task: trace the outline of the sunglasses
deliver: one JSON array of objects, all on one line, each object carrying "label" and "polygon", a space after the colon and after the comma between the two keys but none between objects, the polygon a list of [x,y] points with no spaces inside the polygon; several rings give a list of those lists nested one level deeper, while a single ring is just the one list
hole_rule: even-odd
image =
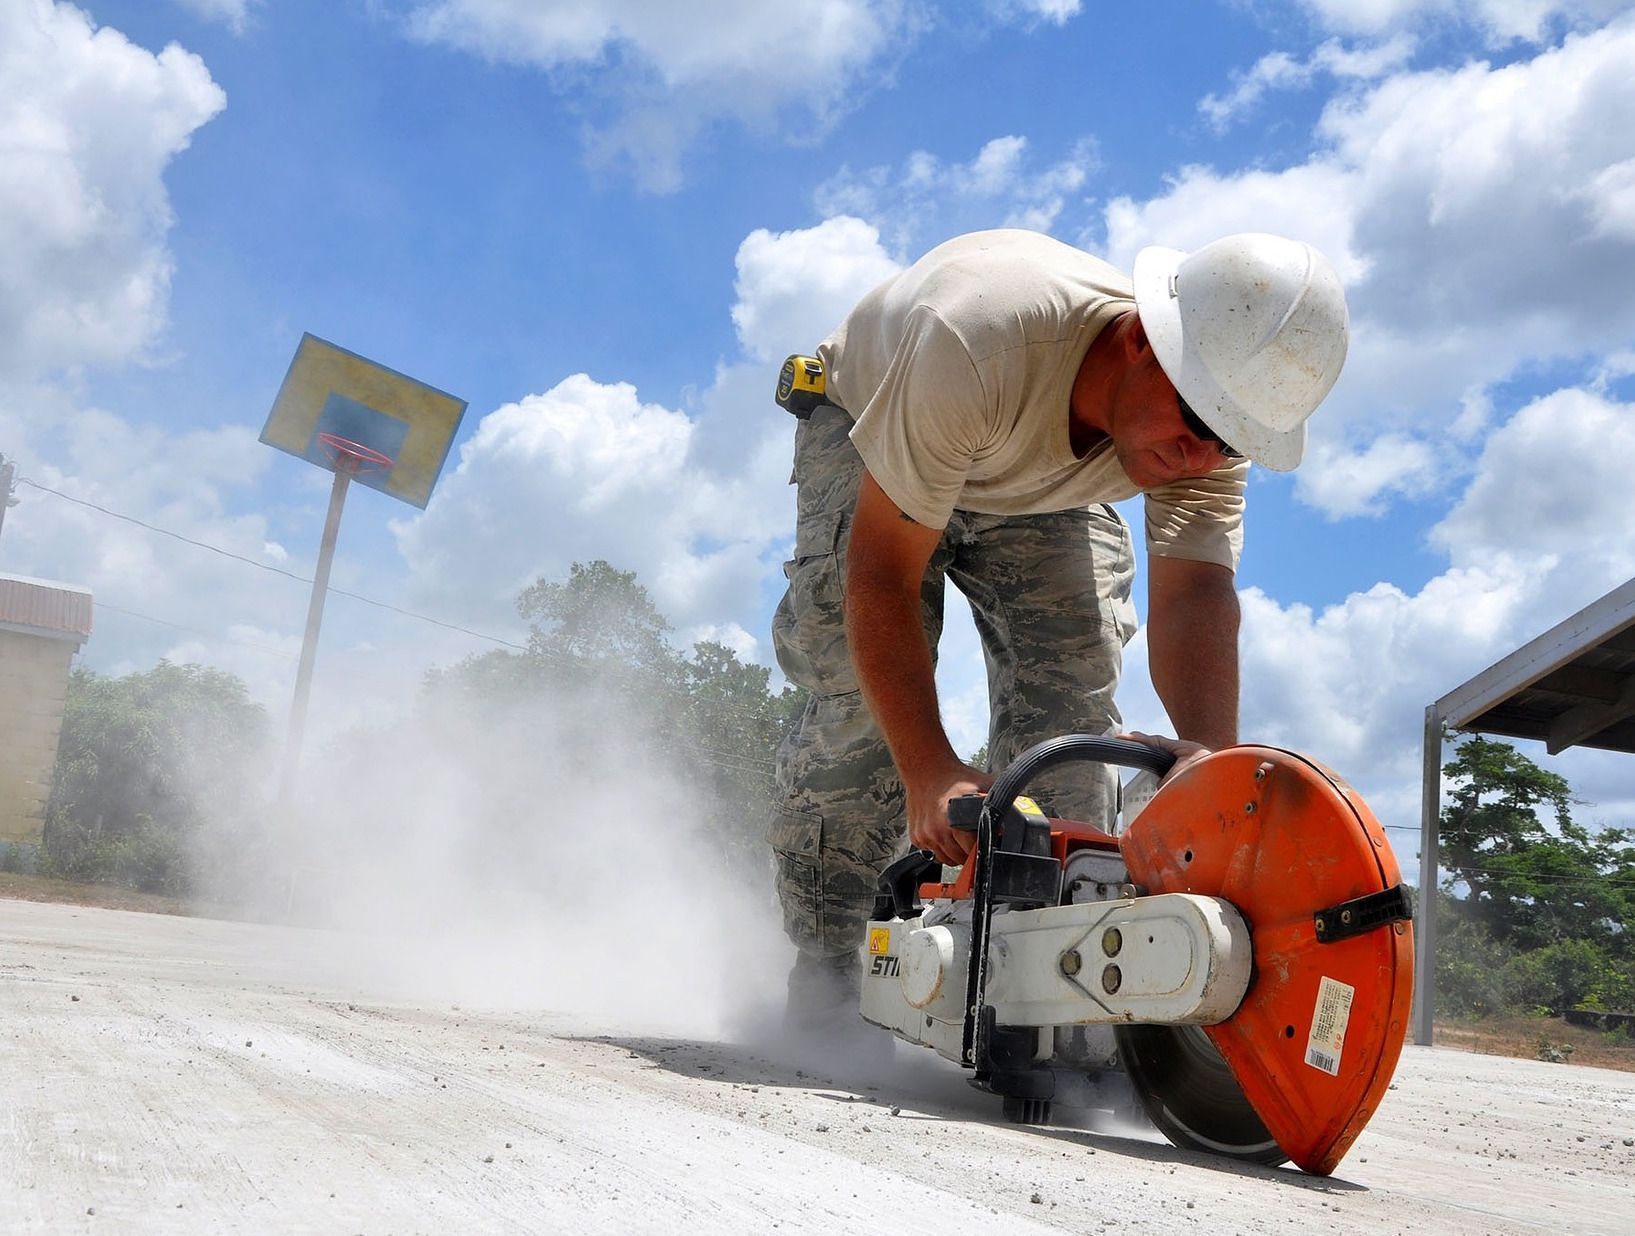
[{"label": "sunglasses", "polygon": [[1241,453],[1230,446],[1191,409],[1184,399],[1177,393],[1177,398],[1183,422],[1189,433],[1201,441],[1216,444],[1225,458],[1232,459],[1242,458]]}]

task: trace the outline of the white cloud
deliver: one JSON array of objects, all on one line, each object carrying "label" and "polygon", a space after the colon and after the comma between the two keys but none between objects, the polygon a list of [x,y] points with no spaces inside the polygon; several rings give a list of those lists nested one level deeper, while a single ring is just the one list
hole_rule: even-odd
[{"label": "white cloud", "polygon": [[1008,226],[1052,231],[1068,205],[1078,200],[1099,161],[1094,142],[1082,141],[1054,163],[1041,164],[1030,156],[1026,137],[1008,135],[988,140],[968,163],[948,162],[924,150],[912,152],[899,168],[881,165],[857,171],[846,166],[816,189],[813,200],[824,215],[850,214],[866,218],[883,232],[895,254],[911,256],[950,236],[984,228]]},{"label": "white cloud", "polygon": [[[618,563],[616,545],[645,531],[656,532],[674,512],[671,501],[693,427],[683,414],[640,402],[629,384],[602,385],[578,373],[541,395],[530,395],[486,415],[471,438],[461,446],[458,466],[444,478],[425,515],[393,524],[400,547],[417,573],[432,575],[439,591],[498,590],[497,601],[508,602],[539,573],[532,563],[544,556],[563,566],[576,558],[609,557]],[[510,528],[538,529],[533,538],[507,535]],[[598,534],[604,535],[608,553],[590,552]],[[622,530],[609,524],[622,510],[629,525]],[[469,553],[473,544],[486,547],[481,557]],[[438,529],[458,529],[458,534],[435,536]]]},{"label": "white cloud", "polygon": [[1188,248],[1245,227],[1307,238],[1334,259],[1348,285],[1354,336],[1345,374],[1313,427],[1314,444],[1330,446],[1296,476],[1300,492],[1310,501],[1346,494],[1350,478],[1325,475],[1323,459],[1346,465],[1378,434],[1440,438],[1462,423],[1461,412],[1474,393],[1530,365],[1624,348],[1635,333],[1635,302],[1622,292],[1635,281],[1635,239],[1623,231],[1625,166],[1635,150],[1635,21],[1626,19],[1514,64],[1406,73],[1329,104],[1319,127],[1319,150],[1308,162],[1282,170],[1221,174],[1200,166],[1182,169],[1163,195],[1146,202],[1118,198],[1106,210],[1107,244],[1115,261],[1127,261],[1147,242]]},{"label": "white cloud", "polygon": [[[548,72],[588,117],[587,141],[594,162],[627,166],[647,189],[673,192],[685,179],[683,160],[691,143],[721,121],[760,131],[810,141],[892,75],[896,64],[934,23],[958,19],[923,0],[711,0],[686,5],[637,0],[412,0],[405,27],[412,38],[456,48],[502,62],[536,66]],[[984,0],[984,21],[1060,27],[1080,13],[1083,0]]]},{"label": "white cloud", "polygon": [[263,0],[176,0],[182,7],[205,19],[220,22],[236,33],[243,33],[247,26],[251,10],[260,6]]},{"label": "white cloud", "polygon": [[689,647],[701,642],[713,642],[729,648],[742,660],[755,660],[760,652],[760,645],[757,638],[736,622],[721,623],[706,623],[681,631],[679,643]]},{"label": "white cloud", "polygon": [[1432,543],[1447,551],[1456,564],[1489,567],[1498,560],[1520,559],[1537,562],[1558,559],[1597,581],[1635,576],[1635,545],[1625,533],[1635,526],[1635,487],[1629,483],[1627,463],[1635,456],[1635,407],[1588,391],[1569,388],[1531,402],[1487,439],[1477,473],[1458,503],[1431,534]]},{"label": "white cloud", "polygon": [[1635,241],[1635,157],[1609,166],[1589,180],[1583,194],[1593,220],[1595,236],[1614,240]]},{"label": "white cloud", "polygon": [[1189,250],[1236,231],[1268,231],[1297,236],[1313,244],[1331,260],[1348,286],[1358,283],[1369,273],[1369,260],[1352,246],[1357,213],[1347,196],[1356,190],[1351,171],[1335,162],[1320,159],[1279,172],[1252,170],[1224,176],[1202,166],[1185,166],[1170,180],[1166,194],[1140,203],[1126,197],[1114,198],[1105,208],[1108,259],[1128,270],[1138,250],[1155,243]]},{"label": "white cloud", "polygon": [[1443,472],[1429,443],[1393,434],[1377,437],[1361,449],[1347,450],[1325,440],[1314,445],[1302,467],[1309,470],[1302,496],[1332,518],[1382,514],[1390,495],[1419,497],[1433,491]]},{"label": "white cloud", "polygon": [[604,160],[629,163],[645,186],[665,192],[680,186],[684,148],[701,131],[717,121],[732,120],[760,130],[775,126],[787,111],[802,131],[823,127],[855,102],[870,81],[879,79],[913,38],[922,21],[921,6],[911,0],[788,0],[774,5],[755,0],[703,0],[690,4],[656,4],[646,0],[417,0],[407,26],[418,40],[445,44],[503,62],[534,65],[559,74],[560,80],[600,91],[611,110],[593,122],[592,151]]},{"label": "white cloud", "polygon": [[762,228],[751,233],[737,250],[737,300],[731,314],[747,355],[764,362],[778,362],[792,352],[812,349],[836,326],[862,295],[901,268],[882,248],[877,229],[859,219],[843,216],[830,218],[815,227],[774,234]]},{"label": "white cloud", "polygon": [[1002,21],[1042,21],[1057,25],[1063,25],[1082,11],[1082,0],[987,0],[989,11]]},{"label": "white cloud", "polygon": [[1209,94],[1200,101],[1199,110],[1217,131],[1223,130],[1231,121],[1254,106],[1268,91],[1305,87],[1316,75],[1315,65],[1310,61],[1302,62],[1288,52],[1276,51],[1262,56],[1246,73],[1234,74],[1232,90],[1224,96]]},{"label": "white cloud", "polygon": [[1522,633],[1527,612],[1540,601],[1526,572],[1494,573],[1453,569],[1431,581],[1415,595],[1383,582],[1319,611],[1298,603],[1285,605],[1253,587],[1243,594],[1243,679],[1245,683],[1242,732],[1253,740],[1313,752],[1354,780],[1380,813],[1398,825],[1414,821],[1424,706],[1506,651]]},{"label": "white cloud", "polygon": [[[177,432],[131,423],[111,410],[89,406],[59,372],[145,360],[164,331],[172,263],[165,241],[173,219],[163,177],[171,159],[187,149],[192,133],[224,107],[225,97],[199,58],[173,45],[155,55],[68,4],[13,0],[0,5],[0,333],[0,447],[17,462],[21,477],[271,565],[289,561],[261,514],[233,514],[230,503],[269,467],[270,455],[247,426]],[[89,585],[99,606],[88,657],[112,672],[149,668],[159,656],[195,657],[242,674],[262,696],[287,690],[289,642],[262,629],[288,617],[287,629],[298,631],[305,600],[302,587],[23,484],[5,525],[4,569]]]},{"label": "white cloud", "polygon": [[[580,373],[486,415],[423,515],[391,524],[411,575],[411,591],[425,603],[487,620],[508,611],[517,593],[540,576],[562,576],[572,562],[602,558],[638,574],[664,613],[683,627],[748,613],[757,600],[763,551],[778,530],[771,519],[756,519],[758,496],[737,477],[717,477],[689,463],[694,424],[684,413],[642,402],[629,384],[601,384]],[[768,430],[784,427],[768,416]]]},{"label": "white cloud", "polygon": [[1602,394],[1612,384],[1635,373],[1635,348],[1618,349],[1604,356],[1593,381],[1593,388]]},{"label": "white cloud", "polygon": [[1397,30],[1461,23],[1479,30],[1494,46],[1515,41],[1542,42],[1556,26],[1579,27],[1604,21],[1627,9],[1624,0],[1297,0],[1323,27],[1347,33],[1375,35]]},{"label": "white cloud", "polygon": [[1199,104],[1200,111],[1217,131],[1223,130],[1235,119],[1252,108],[1271,90],[1303,88],[1325,74],[1343,80],[1372,80],[1398,69],[1413,55],[1414,41],[1403,34],[1378,44],[1348,48],[1336,39],[1323,43],[1304,62],[1281,50],[1265,55],[1245,73],[1234,74],[1233,89],[1224,96],[1208,95]]},{"label": "white cloud", "polygon": [[813,347],[857,298],[894,269],[872,229],[856,220],[835,219],[813,228],[782,233],[754,232],[739,247],[734,318],[748,359],[720,366],[713,385],[699,397],[694,414],[643,402],[629,384],[605,384],[582,373],[485,415],[423,515],[392,524],[417,597],[468,615],[497,616],[508,610],[517,592],[540,576],[561,576],[572,561],[602,558],[637,574],[684,636],[718,638],[742,654],[754,645],[747,633],[764,604],[763,585],[775,571],[792,524],[792,496],[787,485],[794,422],[771,400],[777,361],[790,352]]},{"label": "white cloud", "polygon": [[1635,303],[1609,289],[1635,278],[1635,243],[1596,233],[1579,199],[1635,150],[1635,22],[1626,21],[1588,36],[1576,36],[1531,61],[1495,69],[1476,63],[1455,71],[1404,75],[1361,98],[1329,108],[1321,127],[1351,180],[1355,247],[1376,259],[1361,293],[1361,309],[1411,332],[1503,332],[1481,342],[1503,359],[1461,379],[1502,376],[1517,362],[1622,344],[1635,328]]},{"label": "white cloud", "polygon": [[[820,79],[830,73],[849,71],[876,54],[886,38],[906,21],[905,4],[850,0],[793,0],[774,6],[750,0],[701,0],[685,7],[632,0],[431,0],[415,5],[409,29],[420,38],[456,45],[498,60],[552,67],[606,61],[620,55],[636,58],[669,85],[720,84],[723,77],[736,78],[734,89],[766,88],[774,79],[794,77]],[[790,40],[799,44],[801,73],[790,75]]]},{"label": "white cloud", "polygon": [[[285,696],[306,603],[306,587],[79,504],[95,504],[270,566],[309,574],[317,537],[295,557],[272,537],[264,513],[235,513],[229,505],[270,468],[274,457],[247,425],[176,433],[132,424],[109,411],[80,407],[72,395],[50,387],[0,383],[0,437],[22,476],[79,501],[72,502],[25,483],[18,486],[19,505],[7,514],[1,563],[7,571],[58,579],[89,587],[99,608],[86,654],[98,668],[118,673],[150,668],[159,657],[198,660],[242,675],[259,699]],[[350,581],[350,566],[337,563],[336,583]]]},{"label": "white cloud", "polygon": [[69,366],[120,362],[141,354],[164,327],[172,267],[164,239],[173,219],[161,175],[171,158],[187,147],[192,133],[223,108],[226,99],[199,58],[172,44],[155,56],[108,27],[97,29],[80,9],[46,0],[10,0],[0,10],[0,219],[0,375],[23,376]]},{"label": "white cloud", "polygon": [[[1571,388],[1532,402],[1489,436],[1475,473],[1453,510],[1431,533],[1432,544],[1448,556],[1448,568],[1414,593],[1383,582],[1320,610],[1251,588],[1243,592],[1243,736],[1312,752],[1355,780],[1378,811],[1399,825],[1417,822],[1422,715],[1427,704],[1635,574],[1635,549],[1624,532],[1635,524],[1635,490],[1626,481],[1623,464],[1635,450],[1635,407]],[[1149,688],[1136,681],[1128,706],[1144,721],[1157,714]],[[1597,787],[1609,802],[1616,792]]]}]

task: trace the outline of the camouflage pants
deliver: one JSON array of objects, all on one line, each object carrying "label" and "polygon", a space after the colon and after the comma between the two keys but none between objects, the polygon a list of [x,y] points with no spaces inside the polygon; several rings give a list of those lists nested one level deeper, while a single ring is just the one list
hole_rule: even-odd
[{"label": "camouflage pants", "polygon": [[[861,697],[843,629],[842,603],[847,537],[863,466],[847,435],[853,422],[843,410],[821,406],[797,429],[794,480],[799,489],[795,557],[784,566],[789,587],[774,617],[772,639],[785,676],[811,693],[803,714],[777,753],[778,803],[769,826],[786,932],[804,954],[835,957],[859,948],[881,870],[906,847],[905,794],[884,741]],[[1135,631],[1135,615],[1129,596],[1134,567],[1128,529],[1111,506],[1008,517],[955,511],[922,582],[922,621],[934,653],[943,624],[945,580],[952,580],[969,601],[985,654],[990,700],[989,767],[997,770],[1037,741],[1069,732],[1114,732],[1120,723],[1114,700],[1124,644]],[[1082,763],[1041,775],[1028,791],[1051,814],[1106,824],[1116,808],[1117,780],[1112,770]]]}]

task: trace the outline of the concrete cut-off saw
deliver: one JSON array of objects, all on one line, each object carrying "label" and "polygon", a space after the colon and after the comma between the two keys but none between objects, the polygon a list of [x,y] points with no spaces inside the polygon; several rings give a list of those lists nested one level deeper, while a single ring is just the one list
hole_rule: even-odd
[{"label": "concrete cut-off saw", "polygon": [[[1034,746],[999,776],[988,794],[953,800],[950,822],[976,834],[971,855],[951,884],[931,854],[914,850],[886,870],[865,943],[861,1016],[972,1070],[972,1084],[1002,1097],[1005,1116],[1020,1123],[1049,1124],[1054,1107],[1096,1107],[1104,1074],[1121,1070],[1147,1116],[1175,1145],[1271,1166],[1289,1160],[1310,1173],[1330,1174],[1369,1120],[1389,1084],[1405,1039],[1412,985],[1413,945],[1410,901],[1383,829],[1356,792],[1326,768],[1297,753],[1250,744],[1217,750],[1179,771],[1135,814],[1129,800],[1170,770],[1172,755],[1131,740],[1072,734]],[[1037,773],[1076,759],[1142,769],[1125,793],[1127,825],[1115,836],[1091,825],[1046,817],[1022,792]]]}]

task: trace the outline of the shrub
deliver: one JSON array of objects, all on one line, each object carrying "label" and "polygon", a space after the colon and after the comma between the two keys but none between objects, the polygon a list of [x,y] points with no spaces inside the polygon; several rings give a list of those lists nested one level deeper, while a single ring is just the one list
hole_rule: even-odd
[{"label": "shrub", "polygon": [[1450,1015],[1482,1017],[1493,1016],[1514,1009],[1513,998],[1502,977],[1510,963],[1519,957],[1514,948],[1497,940],[1479,923],[1468,920],[1456,920],[1444,924],[1436,949],[1436,987],[1439,1007]]}]

